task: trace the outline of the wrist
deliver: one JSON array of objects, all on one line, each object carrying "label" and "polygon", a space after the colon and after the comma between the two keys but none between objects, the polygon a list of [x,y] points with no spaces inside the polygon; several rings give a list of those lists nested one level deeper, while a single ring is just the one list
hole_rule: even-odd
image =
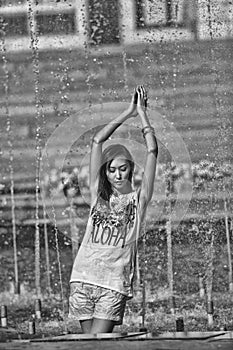
[{"label": "wrist", "polygon": [[144,139],[145,137],[148,133],[149,133],[153,135],[155,135],[155,131],[154,128],[149,125],[146,125],[146,126],[142,128],[142,132]]},{"label": "wrist", "polygon": [[129,118],[135,111],[135,110],[134,106],[130,106],[126,109],[126,113]]},{"label": "wrist", "polygon": [[146,108],[139,107],[138,109],[137,107],[137,110],[140,116],[145,117],[146,115]]}]

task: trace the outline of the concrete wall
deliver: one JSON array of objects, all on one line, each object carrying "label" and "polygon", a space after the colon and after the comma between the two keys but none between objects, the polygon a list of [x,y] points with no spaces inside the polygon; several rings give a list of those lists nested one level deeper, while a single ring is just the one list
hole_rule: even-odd
[{"label": "concrete wall", "polygon": [[117,0],[119,11],[115,11],[113,4],[117,4],[116,0],[112,3],[108,0],[62,0],[58,2],[54,0],[45,0],[35,1],[17,0],[8,1],[2,0],[0,7],[0,15],[3,19],[1,26],[2,33],[7,34],[2,36],[7,50],[26,50],[31,48],[31,37],[36,28],[39,33],[37,45],[39,49],[84,47],[88,45],[128,44],[143,42],[157,42],[169,40],[181,40],[219,38],[233,37],[233,5],[231,1],[225,0],[155,0]]},{"label": "concrete wall", "polygon": [[198,28],[200,39],[208,39],[212,37],[215,38],[224,38],[233,36],[233,2],[226,0],[198,0],[198,17],[199,23]]},{"label": "concrete wall", "polygon": [[[42,49],[59,48],[65,48],[84,47],[87,37],[86,31],[87,19],[87,0],[71,0],[58,2],[55,0],[39,0],[37,6],[32,0],[28,1],[24,0],[25,1],[7,1],[5,3],[10,3],[13,5],[4,5],[4,0],[3,4],[0,8],[0,16],[4,18],[4,22],[10,24],[7,26],[2,28],[6,32],[5,41],[6,48],[10,51],[19,50],[27,50],[31,48],[31,37],[37,28],[41,18],[43,15],[46,23],[47,21],[47,33],[42,29],[43,34],[38,35],[38,48]],[[57,26],[53,26],[55,18],[57,18]],[[53,27],[56,27],[54,32],[50,32]],[[65,30],[62,33],[62,25]],[[61,17],[65,15],[65,19]],[[16,26],[16,30],[12,29]]]}]

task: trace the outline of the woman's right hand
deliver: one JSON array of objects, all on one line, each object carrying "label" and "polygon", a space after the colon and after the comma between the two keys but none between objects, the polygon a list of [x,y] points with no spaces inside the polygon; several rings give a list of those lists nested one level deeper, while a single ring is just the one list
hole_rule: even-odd
[{"label": "woman's right hand", "polygon": [[134,93],[133,93],[129,108],[128,107],[128,112],[130,115],[130,116],[134,117],[138,116],[137,115],[136,111],[137,109],[138,93],[136,89],[134,89]]}]

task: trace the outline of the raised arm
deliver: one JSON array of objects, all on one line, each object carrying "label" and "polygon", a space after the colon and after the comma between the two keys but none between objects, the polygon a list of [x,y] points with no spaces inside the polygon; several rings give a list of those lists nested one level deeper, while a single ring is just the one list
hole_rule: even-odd
[{"label": "raised arm", "polygon": [[147,206],[153,195],[154,183],[156,167],[158,151],[158,146],[154,131],[151,125],[146,112],[147,101],[147,97],[146,92],[143,86],[137,88],[138,97],[137,102],[137,111],[139,115],[141,120],[143,137],[144,137],[147,149],[147,155],[144,170],[140,192],[139,199],[140,206],[141,210],[141,214],[144,215]]},{"label": "raised arm", "polygon": [[90,163],[90,185],[91,201],[92,205],[95,202],[97,194],[99,181],[99,171],[102,164],[102,146],[105,141],[110,137],[117,128],[129,118],[136,115],[136,110],[137,98],[137,94],[136,90],[135,90],[130,103],[129,108],[128,108],[116,118],[112,121],[107,124],[100,130],[95,134],[92,140],[91,152]]}]

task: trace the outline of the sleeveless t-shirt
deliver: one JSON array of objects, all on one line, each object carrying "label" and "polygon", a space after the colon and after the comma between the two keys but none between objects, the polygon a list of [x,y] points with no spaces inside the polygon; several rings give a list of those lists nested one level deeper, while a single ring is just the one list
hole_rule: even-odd
[{"label": "sleeveless t-shirt", "polygon": [[70,282],[80,281],[100,286],[117,291],[129,297],[132,297],[132,286],[135,273],[137,243],[141,222],[139,212],[138,193],[134,191],[128,194],[112,194],[108,203],[99,197],[95,205],[91,208],[85,234],[81,245],[74,262],[70,280]]}]

